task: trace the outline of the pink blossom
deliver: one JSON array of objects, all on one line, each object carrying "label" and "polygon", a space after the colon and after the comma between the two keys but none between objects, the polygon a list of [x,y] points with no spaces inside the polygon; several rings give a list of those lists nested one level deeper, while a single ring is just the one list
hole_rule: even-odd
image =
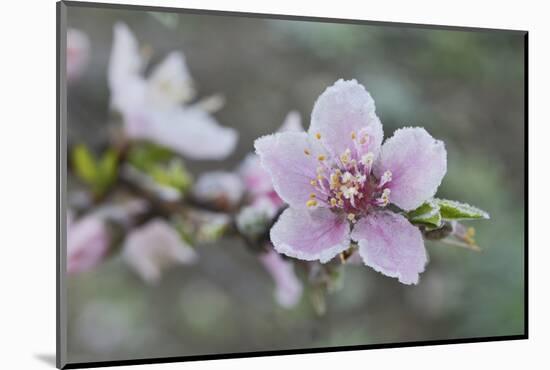
[{"label": "pink blossom", "polygon": [[147,61],[140,51],[139,44],[127,25],[118,22],[114,27],[114,36],[108,71],[108,83],[111,94],[111,107],[122,115],[127,136],[135,140],[148,140],[169,148],[185,156],[195,159],[220,159],[229,155],[235,147],[238,136],[234,129],[221,126],[209,112],[212,106],[219,103],[220,98],[216,96],[192,105],[187,104],[195,95],[194,85],[186,63],[184,53],[177,51],[172,52],[154,68],[147,78],[142,74]]},{"label": "pink blossom", "polygon": [[197,259],[197,254],[180,236],[178,232],[169,224],[165,221],[160,219],[153,219],[146,224],[130,232],[124,242],[122,255],[125,262],[146,282],[151,284],[158,283],[161,277],[162,271],[176,264],[193,264]]},{"label": "pink blossom", "polygon": [[92,214],[73,222],[69,216],[67,223],[67,273],[74,274],[91,270],[103,260],[108,250],[110,242],[110,234],[102,218]]},{"label": "pink blossom", "polygon": [[69,28],[67,31],[67,47],[66,51],[67,63],[66,67],[67,69],[67,78],[69,82],[71,82],[79,78],[86,68],[89,62],[90,50],[90,44],[88,36],[80,30]]},{"label": "pink blossom", "polygon": [[289,205],[271,230],[271,240],[278,252],[300,259],[326,262],[349,248],[352,241],[358,243],[360,255],[366,265],[405,284],[416,284],[428,260],[420,230],[414,226],[400,213],[391,212],[386,206],[392,204],[406,211],[414,209],[430,198],[434,196],[446,172],[446,152],[443,142],[434,139],[422,128],[400,128],[382,146],[383,134],[382,125],[376,114],[374,101],[364,87],[356,82],[339,80],[319,97],[314,107],[308,132],[286,132],[265,136],[256,140],[255,147],[262,164],[269,174],[278,195]]},{"label": "pink blossom", "polygon": [[299,301],[302,295],[303,288],[302,284],[295,274],[293,264],[288,261],[272,249],[259,257],[260,261],[272,277],[275,283],[275,299],[279,305],[285,308],[290,308],[296,305]]}]

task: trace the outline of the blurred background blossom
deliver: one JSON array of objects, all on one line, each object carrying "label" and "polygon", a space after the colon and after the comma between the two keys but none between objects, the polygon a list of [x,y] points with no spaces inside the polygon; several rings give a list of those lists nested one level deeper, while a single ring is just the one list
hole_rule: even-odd
[{"label": "blurred background blossom", "polygon": [[[338,78],[356,78],[373,96],[387,135],[402,126],[422,126],[446,143],[449,169],[438,193],[445,198],[462,200],[488,210],[492,220],[475,224],[481,253],[427,241],[430,264],[417,286],[404,286],[361,265],[348,264],[340,277],[342,287],[326,297],[326,315],[318,316],[309,302],[315,295],[303,266],[264,251],[250,251],[239,238],[209,238],[228,223],[224,216],[200,215],[212,220],[199,242],[186,241],[186,228],[174,220],[161,233],[172,247],[162,258],[162,276],[155,285],[144,284],[143,276],[122,252],[106,258],[102,221],[93,221],[74,245],[84,245],[79,240],[96,240],[89,266],[68,279],[69,334],[69,360],[73,362],[395,342],[519,334],[523,332],[524,164],[524,67],[522,34],[510,32],[479,32],[329,23],[68,7],[68,24],[80,37],[68,36],[68,71],[70,82],[68,93],[68,146],[84,143],[94,153],[102,153],[89,177],[101,196],[114,170],[104,144],[113,138],[112,128],[122,119],[123,136],[148,142],[130,153],[130,166],[170,191],[170,200],[185,198],[191,182],[209,171],[225,171],[240,175],[245,194],[237,201],[271,215],[277,211],[257,199],[270,199],[270,186],[255,181],[263,178],[251,149],[255,138],[277,131],[286,116],[298,128],[300,115],[307,123],[315,98]],[[68,179],[69,194],[79,194],[83,184],[71,173]],[[122,72],[114,66],[117,39],[122,38]],[[167,156],[149,143],[172,147],[181,157]],[[88,215],[76,209],[68,233]],[[162,159],[162,166],[150,164],[143,153]],[[184,265],[180,252],[185,250],[190,263]],[[80,67],[69,67],[73,53]]]},{"label": "blurred background blossom", "polygon": [[123,116],[125,132],[129,138],[149,140],[172,149],[185,156],[200,159],[214,159],[223,158],[230,154],[236,144],[237,134],[234,129],[221,127],[211,115],[204,108],[204,103],[188,105],[195,95],[192,79],[187,67],[184,54],[180,51],[172,51],[154,67],[147,79],[142,75],[151,52],[149,48],[140,48],[138,41],[125,23],[117,22],[113,29],[113,41],[108,70],[108,81],[111,94],[111,107]]},{"label": "blurred background blossom", "polygon": [[72,82],[80,77],[84,72],[90,59],[90,44],[88,36],[83,32],[77,29],[69,28],[67,31],[67,76],[68,82]]}]

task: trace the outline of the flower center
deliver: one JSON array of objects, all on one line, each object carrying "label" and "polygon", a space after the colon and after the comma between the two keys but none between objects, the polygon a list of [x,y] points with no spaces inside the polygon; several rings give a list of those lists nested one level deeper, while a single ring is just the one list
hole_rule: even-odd
[{"label": "flower center", "polygon": [[[320,155],[316,158],[319,163],[316,178],[310,181],[314,191],[310,194],[310,198],[305,205],[309,207],[315,207],[321,202],[335,211],[347,213],[347,219],[353,223],[360,217],[376,207],[384,207],[389,204],[391,191],[388,187],[392,179],[392,172],[386,171],[378,180],[372,172],[374,154],[368,150],[369,137],[366,132],[356,133],[352,131],[351,136],[354,148],[348,148],[337,157],[327,159],[325,155]],[[310,156],[310,151],[306,149],[303,154]],[[316,134],[316,138],[320,140],[322,135]]]}]

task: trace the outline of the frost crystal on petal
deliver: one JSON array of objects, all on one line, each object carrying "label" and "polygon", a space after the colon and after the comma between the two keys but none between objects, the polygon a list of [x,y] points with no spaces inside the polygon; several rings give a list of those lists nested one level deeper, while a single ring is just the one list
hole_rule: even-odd
[{"label": "frost crystal on petal", "polygon": [[340,216],[325,208],[320,208],[313,210],[288,208],[284,211],[277,222],[271,230],[270,236],[275,248],[278,252],[288,256],[310,261],[313,260],[318,260],[323,263],[327,262],[339,253],[348,248],[350,243],[348,222]]},{"label": "frost crystal on petal", "polygon": [[377,154],[383,138],[382,124],[376,115],[374,101],[364,87],[355,80],[348,81],[338,80],[334,85],[328,88],[320,95],[315,104],[312,113],[311,124],[308,131],[311,136],[320,135],[320,140],[332,154],[338,155],[354,145],[352,135],[363,135],[368,141],[368,148],[365,148],[365,153],[370,152]]},{"label": "frost crystal on petal", "polygon": [[403,284],[418,284],[419,273],[423,272],[428,260],[422,236],[419,229],[410,224],[406,218],[398,214],[387,211],[373,213],[362,219],[356,224],[352,233],[352,239],[359,243],[359,252],[365,264],[388,276],[398,278]]},{"label": "frost crystal on petal", "polygon": [[447,166],[447,154],[443,141],[435,140],[424,128],[406,128],[398,129],[391,138],[387,139],[383,145],[378,159],[374,165],[374,174],[379,177],[383,176],[385,171],[391,171],[392,179],[388,186],[391,192],[391,202],[404,210],[412,210],[418,207],[425,201],[434,196],[446,172]]}]

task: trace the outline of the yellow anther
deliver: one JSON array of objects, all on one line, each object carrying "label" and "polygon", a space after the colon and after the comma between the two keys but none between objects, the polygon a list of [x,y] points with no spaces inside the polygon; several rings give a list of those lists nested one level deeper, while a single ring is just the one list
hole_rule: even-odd
[{"label": "yellow anther", "polygon": [[304,154],[306,155],[310,155],[311,154],[309,150],[308,149],[304,149]]},{"label": "yellow anther", "polygon": [[317,180],[322,180],[325,178],[320,174],[318,175],[317,176]]},{"label": "yellow anther", "polygon": [[347,219],[352,222],[354,223],[356,222],[355,217],[356,217],[355,214],[351,213],[350,212],[347,216]]},{"label": "yellow anther", "polygon": [[351,152],[350,149],[346,149],[343,154],[341,154],[340,158],[342,163],[345,164],[350,160],[350,156]]},{"label": "yellow anther", "polygon": [[316,139],[320,140],[321,138],[321,134],[320,133],[316,133],[315,135]]},{"label": "yellow anther", "polygon": [[323,161],[327,158],[323,155],[319,155],[318,158],[319,161]]},{"label": "yellow anther", "polygon": [[309,207],[314,207],[318,205],[316,204],[318,204],[316,200],[312,199],[306,202],[306,206]]},{"label": "yellow anther", "polygon": [[310,193],[309,197],[312,199],[316,198],[316,194],[314,193]]},{"label": "yellow anther", "polygon": [[475,246],[476,245],[475,238],[475,229],[472,227],[468,227],[467,231],[466,229],[466,234],[464,237],[465,242],[469,245],[471,246]]},{"label": "yellow anther", "polygon": [[340,186],[339,175],[335,174],[337,173],[332,173],[330,176],[330,188],[333,189],[337,188]]},{"label": "yellow anther", "polygon": [[333,198],[331,198],[330,201],[331,206],[334,207],[337,205],[337,199]]},{"label": "yellow anther", "polygon": [[317,185],[317,181],[315,180],[311,180],[310,183],[312,186],[316,186]]},{"label": "yellow anther", "polygon": [[355,132],[353,131],[352,130],[351,135],[352,140],[355,140],[356,138],[357,137]]}]

